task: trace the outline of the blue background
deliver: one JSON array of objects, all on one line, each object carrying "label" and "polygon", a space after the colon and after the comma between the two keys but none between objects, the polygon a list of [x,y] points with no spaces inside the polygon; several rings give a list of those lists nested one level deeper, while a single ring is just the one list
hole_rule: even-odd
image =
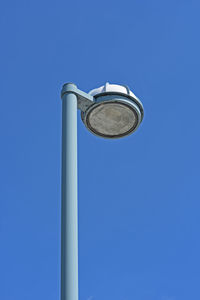
[{"label": "blue background", "polygon": [[61,115],[60,92],[63,82],[74,82],[81,90],[88,91],[107,82],[127,84],[142,101],[145,109],[145,118],[139,130],[128,138],[112,141],[90,135],[78,117],[79,171],[79,260],[80,300],[200,300],[200,294],[200,226],[199,155],[200,151],[199,132],[199,82],[200,72],[199,1],[145,0],[103,1],[31,1],[2,1],[0,11],[1,44],[0,67],[0,142],[0,300],[54,300],[59,299],[60,269],[60,257]]}]

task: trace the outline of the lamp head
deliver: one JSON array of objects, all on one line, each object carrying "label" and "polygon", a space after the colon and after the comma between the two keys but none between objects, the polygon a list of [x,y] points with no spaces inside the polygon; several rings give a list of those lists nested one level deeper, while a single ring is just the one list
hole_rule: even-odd
[{"label": "lamp head", "polygon": [[136,130],[141,122],[143,118],[143,108],[142,104],[136,96],[126,86],[106,83],[105,86],[95,89],[89,92],[90,95],[94,97],[94,103],[88,107],[87,111],[82,111],[81,116],[84,123],[87,128],[94,134],[101,137],[113,139],[123,137],[130,134]]}]

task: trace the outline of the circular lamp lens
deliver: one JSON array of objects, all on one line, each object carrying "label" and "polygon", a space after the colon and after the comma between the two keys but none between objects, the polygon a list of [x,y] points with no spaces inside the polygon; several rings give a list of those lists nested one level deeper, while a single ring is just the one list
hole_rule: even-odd
[{"label": "circular lamp lens", "polygon": [[98,105],[91,109],[87,116],[86,122],[89,129],[94,133],[103,137],[112,138],[116,138],[121,137],[127,135],[133,131],[138,124],[138,118],[136,113],[134,109],[127,105],[123,103],[116,102],[105,102]]}]

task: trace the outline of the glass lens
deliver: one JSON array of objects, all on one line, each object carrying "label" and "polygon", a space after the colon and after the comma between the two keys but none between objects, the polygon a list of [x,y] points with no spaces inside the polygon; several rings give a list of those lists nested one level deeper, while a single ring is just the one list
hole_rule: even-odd
[{"label": "glass lens", "polygon": [[134,111],[129,106],[119,103],[103,103],[91,110],[88,116],[88,125],[92,131],[96,132],[95,133],[103,136],[112,137],[122,136],[127,134],[135,128],[137,121],[137,117]]}]

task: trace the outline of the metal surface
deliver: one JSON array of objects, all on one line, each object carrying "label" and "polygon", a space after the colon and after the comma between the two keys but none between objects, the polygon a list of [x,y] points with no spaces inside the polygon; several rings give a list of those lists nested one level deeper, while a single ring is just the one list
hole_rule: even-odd
[{"label": "metal surface", "polygon": [[62,93],[62,195],[61,228],[61,300],[78,300],[78,219],[77,186],[77,96],[69,90],[74,90],[75,90],[76,86],[72,84],[67,84],[63,86],[64,93]]},{"label": "metal surface", "polygon": [[103,86],[101,86],[90,91],[88,94],[94,96],[104,93],[108,93],[107,94],[111,92],[112,93],[120,93],[124,95],[128,95],[134,97],[132,98],[140,100],[136,97],[136,96],[129,88],[127,85],[120,84],[110,84],[109,82],[105,82],[107,83]]}]

